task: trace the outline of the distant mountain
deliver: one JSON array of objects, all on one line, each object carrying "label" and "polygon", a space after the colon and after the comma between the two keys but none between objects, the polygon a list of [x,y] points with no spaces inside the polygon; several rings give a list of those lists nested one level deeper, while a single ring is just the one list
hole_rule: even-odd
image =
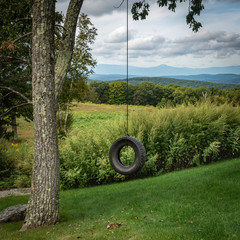
[{"label": "distant mountain", "polygon": [[[158,77],[138,77],[136,78],[129,78],[129,83],[135,85],[136,85],[144,81],[149,82],[153,82],[157,84],[161,84],[165,86],[167,85],[174,84],[184,87],[190,87],[194,88],[203,87],[208,87],[222,89],[232,89],[238,87],[240,87],[240,85],[232,84],[228,84],[214,83],[202,81],[192,80],[187,80],[170,78]],[[125,79],[121,79],[118,81],[126,81]],[[112,81],[107,81],[110,82]]]},{"label": "distant mountain", "polygon": [[[159,66],[147,68],[139,67],[129,66],[129,75],[145,76],[149,77],[158,76],[182,76],[189,75],[210,74],[240,74],[240,65],[238,66],[219,67],[201,68],[184,68],[174,67],[166,65],[159,65]],[[126,65],[118,65],[104,64],[100,64],[96,66],[95,71],[96,74],[102,74],[107,75],[109,74],[126,75]]]},{"label": "distant mountain", "polygon": [[[199,75],[189,75],[169,76],[165,76],[165,78],[172,79],[190,80],[203,81],[212,83],[231,84],[235,84],[240,85],[240,75],[234,74],[218,74],[214,75],[206,74],[201,74]],[[110,81],[117,80],[126,79],[126,75],[114,74],[105,75],[103,74],[94,74],[90,77],[92,80],[105,81]],[[139,77],[141,76],[131,75],[130,74],[129,78]]]},{"label": "distant mountain", "polygon": [[[114,74],[94,74],[90,76],[91,81],[92,80],[103,81],[109,81],[116,80],[125,79],[126,77],[126,75]],[[139,77],[136,75],[129,75],[129,78],[135,77]]]},{"label": "distant mountain", "polygon": [[231,84],[235,84],[240,85],[240,75],[236,74],[217,74],[213,75],[207,74],[202,74],[198,75],[188,75],[171,76],[171,78],[180,79],[191,80],[204,81],[214,83]]}]

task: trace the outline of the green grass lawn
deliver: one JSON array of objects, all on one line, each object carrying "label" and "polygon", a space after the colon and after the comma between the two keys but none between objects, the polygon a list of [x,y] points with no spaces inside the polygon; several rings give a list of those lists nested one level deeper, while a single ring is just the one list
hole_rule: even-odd
[{"label": "green grass lawn", "polygon": [[[176,239],[183,240],[196,239],[213,240],[240,239],[240,158],[230,160],[196,168],[167,174],[157,177],[137,180],[116,184],[72,190],[61,192],[60,199],[60,206],[61,222],[54,226],[45,227],[25,232],[19,232],[22,222],[0,225],[1,239],[11,240],[32,239],[56,239],[60,240],[75,239],[119,239],[144,240],[151,239],[155,240]],[[26,203],[28,197],[13,197],[0,198],[0,210],[10,205]],[[116,228],[110,223],[119,224]],[[108,225],[112,227],[107,228]]]}]

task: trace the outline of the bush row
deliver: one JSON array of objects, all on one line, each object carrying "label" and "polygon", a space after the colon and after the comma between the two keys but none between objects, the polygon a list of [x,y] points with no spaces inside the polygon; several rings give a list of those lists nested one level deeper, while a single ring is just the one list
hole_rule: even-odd
[{"label": "bush row", "polygon": [[131,113],[129,121],[129,134],[139,139],[145,146],[147,153],[146,163],[139,173],[131,176],[124,176],[117,173],[111,168],[108,157],[108,152],[113,142],[118,138],[126,134],[126,122],[124,118],[119,122],[110,122],[102,126],[101,130],[81,131],[75,132],[74,136],[66,140],[66,144],[60,150],[60,168],[61,188],[81,187],[98,184],[120,181],[127,179],[157,175],[167,172],[196,166],[220,160],[229,157],[240,155],[240,108],[225,104],[220,106],[205,103],[195,106],[180,106],[170,109],[155,109]]},{"label": "bush row", "polygon": [[17,144],[11,143],[4,139],[0,139],[0,190],[2,190],[14,187],[20,188],[25,187],[29,187],[31,183],[32,166],[33,154],[33,148],[25,144]]}]

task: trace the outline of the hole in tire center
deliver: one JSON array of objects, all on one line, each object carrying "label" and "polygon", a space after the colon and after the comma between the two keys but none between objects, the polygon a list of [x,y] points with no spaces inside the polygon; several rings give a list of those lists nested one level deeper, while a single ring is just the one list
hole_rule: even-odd
[{"label": "hole in tire center", "polygon": [[135,159],[135,153],[134,149],[130,146],[124,146],[121,150],[119,155],[121,163],[126,166],[130,166],[134,163]]}]

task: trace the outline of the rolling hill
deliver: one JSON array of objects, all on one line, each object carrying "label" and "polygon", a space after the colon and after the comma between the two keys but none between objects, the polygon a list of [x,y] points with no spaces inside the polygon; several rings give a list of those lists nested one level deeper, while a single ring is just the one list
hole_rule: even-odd
[{"label": "rolling hill", "polygon": [[[160,79],[168,79],[168,84],[174,84],[190,86],[194,85],[199,86],[204,86],[208,85],[214,87],[215,85],[208,84],[203,82],[215,83],[224,85],[229,84],[240,85],[240,66],[219,67],[211,68],[178,68],[165,65],[160,65],[160,66],[149,68],[141,68],[137,67],[129,66],[129,78],[133,79],[138,78],[136,79],[144,78],[146,79],[156,77]],[[121,80],[126,79],[126,66],[120,65],[113,65],[101,64],[96,67],[95,71],[96,73],[90,76],[90,80],[106,81]],[[183,82],[184,80],[201,81],[202,83],[187,82],[185,83]],[[223,88],[224,87],[220,85],[215,87]],[[137,80],[131,80],[133,84]],[[228,88],[236,87],[234,86],[229,86]],[[177,79],[181,80],[176,82]],[[159,81],[155,79],[151,80]]]},{"label": "rolling hill", "polygon": [[[170,76],[189,75],[210,74],[212,75],[217,74],[240,74],[240,65],[238,66],[217,67],[203,68],[196,68],[178,67],[174,67],[163,64],[155,67],[150,67],[146,68],[142,67],[129,66],[129,75],[147,76],[151,77],[156,76]],[[95,71],[96,74],[116,74],[125,75],[126,73],[126,65],[118,65],[104,64],[100,64],[96,66]]]},{"label": "rolling hill", "polygon": [[[206,87],[222,89],[231,89],[235,88],[240,87],[240,85],[234,84],[228,84],[214,83],[202,81],[190,80],[176,79],[172,78],[156,77],[135,77],[133,78],[129,78],[129,83],[135,85],[136,85],[144,81],[149,82],[153,82],[157,84],[161,84],[165,86],[172,84],[175,84],[184,87],[193,87],[191,88]],[[106,82],[110,83],[114,81],[126,82],[126,79],[115,79],[117,80],[107,81]],[[101,80],[96,80],[99,81]]]}]

